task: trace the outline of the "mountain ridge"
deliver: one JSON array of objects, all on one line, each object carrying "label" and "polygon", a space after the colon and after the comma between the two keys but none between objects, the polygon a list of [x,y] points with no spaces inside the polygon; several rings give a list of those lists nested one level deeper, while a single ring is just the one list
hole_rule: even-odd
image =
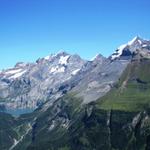
[{"label": "mountain ridge", "polygon": [[[36,109],[46,101],[49,99],[56,99],[62,96],[69,91],[77,93],[77,97],[84,97],[84,103],[88,103],[96,100],[100,97],[104,95],[111,89],[130,61],[133,56],[139,54],[140,58],[142,54],[144,57],[150,57],[149,50],[150,45],[150,41],[144,40],[138,37],[136,37],[122,48],[118,48],[118,50],[107,58],[98,53],[92,61],[83,60],[78,54],[71,55],[64,51],[59,52],[56,54],[52,54],[43,58],[37,59],[35,63],[26,63],[20,62],[15,65],[15,67],[7,70],[3,70],[0,74],[0,104],[5,106],[9,109],[13,108],[31,108]],[[122,54],[117,51],[121,50]],[[147,47],[144,46],[147,42]]]},{"label": "mountain ridge", "polygon": [[[143,48],[135,43],[135,47],[127,47],[128,51],[135,49],[136,53],[129,53],[122,56],[122,55],[113,60],[103,57],[100,55],[93,60],[95,61],[87,61],[82,63],[81,68],[76,75],[72,76],[71,79],[61,83],[53,93],[55,97],[59,93],[63,95],[54,98],[51,93],[46,101],[40,105],[36,110],[31,113],[21,115],[17,117],[13,117],[8,114],[0,112],[0,148],[3,150],[66,150],[140,150],[150,150],[150,72],[149,65],[150,67],[149,47]],[[66,62],[69,58],[65,56],[61,61],[57,60],[55,65],[66,66]],[[47,65],[47,60],[39,60],[40,67],[43,72],[43,66]],[[20,85],[24,87],[28,81],[21,80],[17,81],[17,86]],[[72,60],[81,60],[77,57],[73,57]],[[44,78],[40,84],[41,86],[45,79],[45,78]],[[36,82],[34,82],[29,84],[38,84]],[[20,92],[16,89],[15,93]],[[53,77],[57,77],[57,73]],[[25,82],[23,85],[21,81]],[[58,73],[59,76],[62,73]],[[15,82],[14,81],[16,87],[16,80]],[[127,49],[122,49],[126,51]]]},{"label": "mountain ridge", "polygon": [[141,38],[138,36],[135,37],[130,41],[126,44],[121,45],[110,57],[111,60],[117,59],[121,57],[130,56],[132,57],[133,52],[134,53],[139,53],[136,51],[140,49],[139,54],[142,50],[143,52],[143,49],[147,48],[149,51],[150,44],[150,40],[145,40]]}]

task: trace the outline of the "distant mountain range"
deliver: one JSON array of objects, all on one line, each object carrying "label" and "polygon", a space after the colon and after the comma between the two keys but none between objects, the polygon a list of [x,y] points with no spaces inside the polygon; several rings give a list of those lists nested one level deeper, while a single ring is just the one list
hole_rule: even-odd
[{"label": "distant mountain range", "polygon": [[[13,69],[4,70],[0,72],[0,149],[5,150],[92,150],[150,150],[150,63],[150,41],[136,36],[134,39],[118,48],[113,54],[106,58],[99,54],[92,61],[83,60],[79,55],[71,55],[65,52],[61,52],[55,55],[51,55],[44,58],[39,59],[34,63],[26,63],[18,62]],[[13,111],[17,111],[19,116],[10,116],[14,115]],[[28,113],[28,109],[31,109],[30,113]]]}]

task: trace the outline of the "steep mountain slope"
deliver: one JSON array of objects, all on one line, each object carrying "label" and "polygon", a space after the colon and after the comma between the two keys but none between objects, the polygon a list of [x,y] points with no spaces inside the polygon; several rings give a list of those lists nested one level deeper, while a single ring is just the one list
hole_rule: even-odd
[{"label": "steep mountain slope", "polygon": [[[93,109],[91,116],[86,118],[85,128],[83,129],[84,135],[86,131],[85,137],[87,138],[90,144],[92,143],[94,147],[90,148],[102,149],[106,149],[133,150],[142,150],[140,149],[146,150],[150,149],[150,144],[149,146],[150,140],[150,94],[149,96],[150,90],[150,74],[149,70],[150,60],[148,59],[143,58],[139,59],[133,59],[124,72],[120,80],[116,85],[107,95],[100,99],[94,104]],[[99,137],[99,139],[96,139],[97,144],[92,140],[90,136],[95,137]],[[103,138],[107,138],[104,140]]]},{"label": "steep mountain slope", "polygon": [[2,104],[9,108],[25,108],[29,107],[36,108],[47,100],[47,97],[54,100],[58,98],[62,95],[64,91],[61,91],[60,86],[61,88],[61,84],[68,80],[78,73],[78,72],[86,62],[86,61],[81,59],[78,55],[70,55],[64,52],[61,52],[56,55],[47,56],[47,57],[40,59],[35,63],[31,64],[18,63],[14,68],[2,71],[0,74],[0,100],[1,104]]},{"label": "steep mountain slope", "polygon": [[[1,143],[3,146],[3,150],[11,149],[12,150],[68,150],[143,150],[150,150],[150,72],[149,41],[142,40],[137,37],[122,48],[122,53],[116,54],[117,58],[114,58],[114,54],[107,59],[99,55],[94,60],[84,63],[79,72],[69,80],[63,82],[59,88],[64,92],[64,95],[54,100],[50,96],[44,104],[40,105],[37,110],[30,114],[23,115],[17,118],[11,117],[10,115],[6,115],[4,123],[3,118],[0,120],[3,124],[0,135],[1,140],[3,135],[6,135],[5,139]],[[11,122],[11,126],[9,132],[8,132],[2,128],[10,122]],[[106,88],[108,84],[111,88]],[[26,125],[21,130],[22,125]],[[6,145],[9,140],[10,144]],[[5,114],[1,114],[2,118]]]},{"label": "steep mountain slope", "polygon": [[31,128],[31,124],[30,124],[32,121],[29,123],[29,118],[27,122],[25,118],[21,119],[19,119],[15,118],[8,114],[2,113],[0,113],[0,149],[3,150],[12,150],[24,137],[29,132]]},{"label": "steep mountain slope", "polygon": [[[133,111],[137,110],[138,111],[147,107],[149,107],[150,93],[150,70],[149,68],[150,64],[150,60],[145,58],[141,59],[136,59],[132,60],[131,64],[128,66],[118,84],[116,84],[116,88],[113,89],[113,91],[102,98],[102,100],[105,99],[103,100],[101,105],[102,107],[107,109],[107,107],[109,107],[108,109],[112,109]],[[113,98],[114,96],[114,100]],[[117,100],[116,98],[117,96]]]},{"label": "steep mountain slope", "polygon": [[17,63],[15,67],[11,69],[5,70],[0,73],[0,105],[8,109],[12,109],[17,108],[22,109],[31,108],[35,109],[46,101],[48,100],[52,102],[66,93],[71,90],[75,93],[77,97],[82,97],[85,103],[96,100],[100,97],[104,95],[112,88],[114,84],[118,79],[134,55],[137,53],[141,56],[145,57],[149,57],[150,42],[142,39],[136,36],[133,40],[124,45],[119,47],[114,54],[111,55],[108,59],[98,54],[92,61],[86,61],[82,59],[77,55],[70,55],[64,52],[61,52],[55,55],[51,55],[41,59],[39,59],[34,63],[27,64],[23,63]]},{"label": "steep mountain slope", "polygon": [[76,84],[72,91],[76,92],[78,97],[82,97],[84,99],[84,103],[88,103],[92,101],[96,100],[100,97],[104,96],[114,85],[118,80],[122,73],[130,62],[133,57],[141,57],[150,58],[150,41],[141,39],[140,37],[135,37],[135,38],[126,44],[125,44],[117,49],[115,53],[114,53],[107,59],[100,55],[97,55],[95,59],[91,62],[90,63],[86,63],[85,67],[83,68],[75,79],[73,77],[73,83],[77,83]]},{"label": "steep mountain slope", "polygon": [[68,150],[93,150],[91,149],[100,150],[149,150],[150,146],[150,99],[149,95],[150,85],[150,72],[146,70],[149,69],[150,61],[149,59],[142,58],[140,59],[133,59],[124,72],[121,77],[120,80],[112,90],[106,95],[98,100],[87,105],[79,105],[82,103],[82,99],[78,99],[72,95],[67,95],[57,100],[57,102],[43,113],[38,114],[33,126],[27,137],[19,144],[14,149],[25,149],[29,150],[33,149],[40,150],[44,149],[57,150],[63,149]]},{"label": "steep mountain slope", "polygon": [[124,60],[126,61],[118,60],[112,61],[108,59],[104,59],[102,62],[102,64],[100,63],[101,61],[96,60],[92,62],[92,64],[87,70],[87,66],[86,69],[82,72],[80,72],[79,77],[80,75],[79,80],[75,80],[72,82],[76,82],[76,86],[71,90],[76,93],[77,93],[76,97],[81,97],[84,99],[84,103],[86,104],[92,101],[94,101],[106,94],[114,85],[115,81],[116,83],[118,79],[119,78],[129,62],[131,61],[129,60]]},{"label": "steep mountain slope", "polygon": [[[133,57],[133,55],[138,54],[144,57],[144,56],[149,57],[150,51],[149,53],[150,47],[150,42],[149,40],[145,40],[137,36],[137,37],[134,38],[126,44],[121,45],[116,51],[116,52],[111,55],[110,58],[112,60],[119,59],[126,60],[124,59],[129,59]],[[149,56],[146,56],[147,55]]]}]

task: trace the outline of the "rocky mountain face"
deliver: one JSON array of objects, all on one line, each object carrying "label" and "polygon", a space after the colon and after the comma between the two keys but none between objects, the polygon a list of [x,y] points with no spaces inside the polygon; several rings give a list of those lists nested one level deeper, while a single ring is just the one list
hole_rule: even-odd
[{"label": "rocky mountain face", "polygon": [[121,59],[123,60],[132,58],[135,55],[140,55],[138,56],[148,57],[149,59],[150,55],[150,51],[149,53],[150,47],[150,42],[149,40],[145,40],[137,36],[138,37],[136,37],[132,40],[126,44],[121,45],[116,51],[116,52],[111,55],[110,59],[113,60],[117,59]]},{"label": "rocky mountain face", "polygon": [[106,58],[99,54],[91,61],[87,61],[82,59],[77,55],[71,55],[64,52],[61,52],[55,55],[51,55],[41,59],[39,59],[34,63],[28,63],[26,64],[21,62],[17,63],[15,67],[7,70],[3,70],[0,74],[0,105],[8,109],[12,109],[16,108],[21,109],[28,108],[32,108],[34,109],[51,99],[51,103],[69,91],[76,93],[77,97],[83,97],[83,103],[88,103],[95,100],[104,95],[111,89],[122,73],[134,55],[140,55],[136,57],[149,57],[150,42],[142,39],[136,36],[133,40],[121,46],[108,58]]},{"label": "rocky mountain face", "polygon": [[[2,150],[53,150],[129,150],[150,150],[150,68],[149,70],[150,62],[150,41],[144,40],[138,37],[137,37],[125,45],[120,47],[108,58],[98,55],[91,61],[85,61],[80,58],[81,64],[80,68],[72,69],[73,75],[68,74],[69,80],[67,80],[65,73],[55,74],[52,78],[58,77],[57,80],[59,83],[54,83],[56,91],[50,94],[46,95],[47,98],[33,113],[22,115],[16,118],[4,113],[0,113],[0,145]],[[9,75],[6,79],[10,78],[7,84],[18,80],[20,81],[23,76],[29,77],[30,88],[28,92],[32,90],[32,87],[36,89],[37,78],[31,73],[32,71],[37,73],[33,66],[41,63],[42,69],[47,61],[51,59],[52,56],[37,60],[39,61],[35,64],[26,65],[21,63],[21,66],[32,67],[31,71],[26,72],[21,78],[13,79]],[[51,87],[51,83],[45,81],[44,77],[42,81]],[[56,60],[56,67],[60,62],[60,58],[62,55],[61,53],[57,62]],[[44,69],[40,71],[40,76],[44,76]],[[68,54],[64,54],[63,61],[67,59]],[[58,69],[52,69],[53,66],[49,67],[50,71]],[[7,70],[1,73],[2,77]],[[42,94],[45,96],[44,89]],[[60,75],[64,76],[61,78],[58,76]],[[41,81],[38,85],[42,85]],[[62,81],[63,77],[66,79]],[[55,96],[59,93],[58,97]],[[3,100],[7,100],[4,97]]]},{"label": "rocky mountain face", "polygon": [[78,75],[78,78],[74,79],[73,78],[73,82],[76,82],[76,86],[71,91],[77,93],[76,97],[82,97],[83,99],[83,103],[87,104],[88,103],[94,101],[103,96],[109,91],[111,90],[111,89],[119,78],[129,62],[131,61],[129,60],[124,60],[126,61],[118,60],[112,61],[103,57],[100,58],[98,55],[92,62],[86,63],[87,64],[83,67],[82,72],[81,71]]},{"label": "rocky mountain face", "polygon": [[63,95],[66,91],[61,90],[61,84],[69,80],[79,72],[84,64],[86,63],[86,61],[82,59],[77,55],[70,55],[64,52],[61,52],[56,55],[47,56],[47,57],[40,59],[37,60],[36,63],[30,64],[18,63],[14,68],[2,71],[0,74],[0,99],[1,105],[4,105],[9,108],[28,108],[26,107],[36,108],[43,103],[48,99],[56,99]]},{"label": "rocky mountain face", "polygon": [[[104,56],[99,55],[92,61],[86,61],[82,59],[76,55],[70,55],[64,52],[63,52],[56,55],[48,56],[44,58],[37,60],[36,63],[30,64],[18,63],[14,68],[2,71],[0,74],[0,97],[1,107],[2,105],[9,109],[13,109],[17,108],[21,109],[26,108],[36,108],[48,100],[52,103],[57,99],[69,91],[76,93],[78,97],[84,97],[84,103],[87,103],[91,101],[95,100],[106,93],[110,90],[113,84],[118,78],[126,66],[128,61],[124,62],[118,61],[112,62],[108,59],[103,57]],[[113,72],[115,76],[110,76]]]}]

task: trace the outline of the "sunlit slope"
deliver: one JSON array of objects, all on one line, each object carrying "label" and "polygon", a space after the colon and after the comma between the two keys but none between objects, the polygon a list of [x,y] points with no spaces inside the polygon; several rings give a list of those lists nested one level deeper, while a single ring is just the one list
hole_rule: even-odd
[{"label": "sunlit slope", "polygon": [[132,61],[124,72],[122,76],[119,81],[113,89],[112,91],[111,91],[105,96],[98,101],[98,105],[97,106],[103,109],[107,109],[107,110],[111,109],[114,110],[133,111],[139,111],[144,109],[150,107],[150,59],[146,59],[142,58],[144,59],[138,59],[132,60]]}]

